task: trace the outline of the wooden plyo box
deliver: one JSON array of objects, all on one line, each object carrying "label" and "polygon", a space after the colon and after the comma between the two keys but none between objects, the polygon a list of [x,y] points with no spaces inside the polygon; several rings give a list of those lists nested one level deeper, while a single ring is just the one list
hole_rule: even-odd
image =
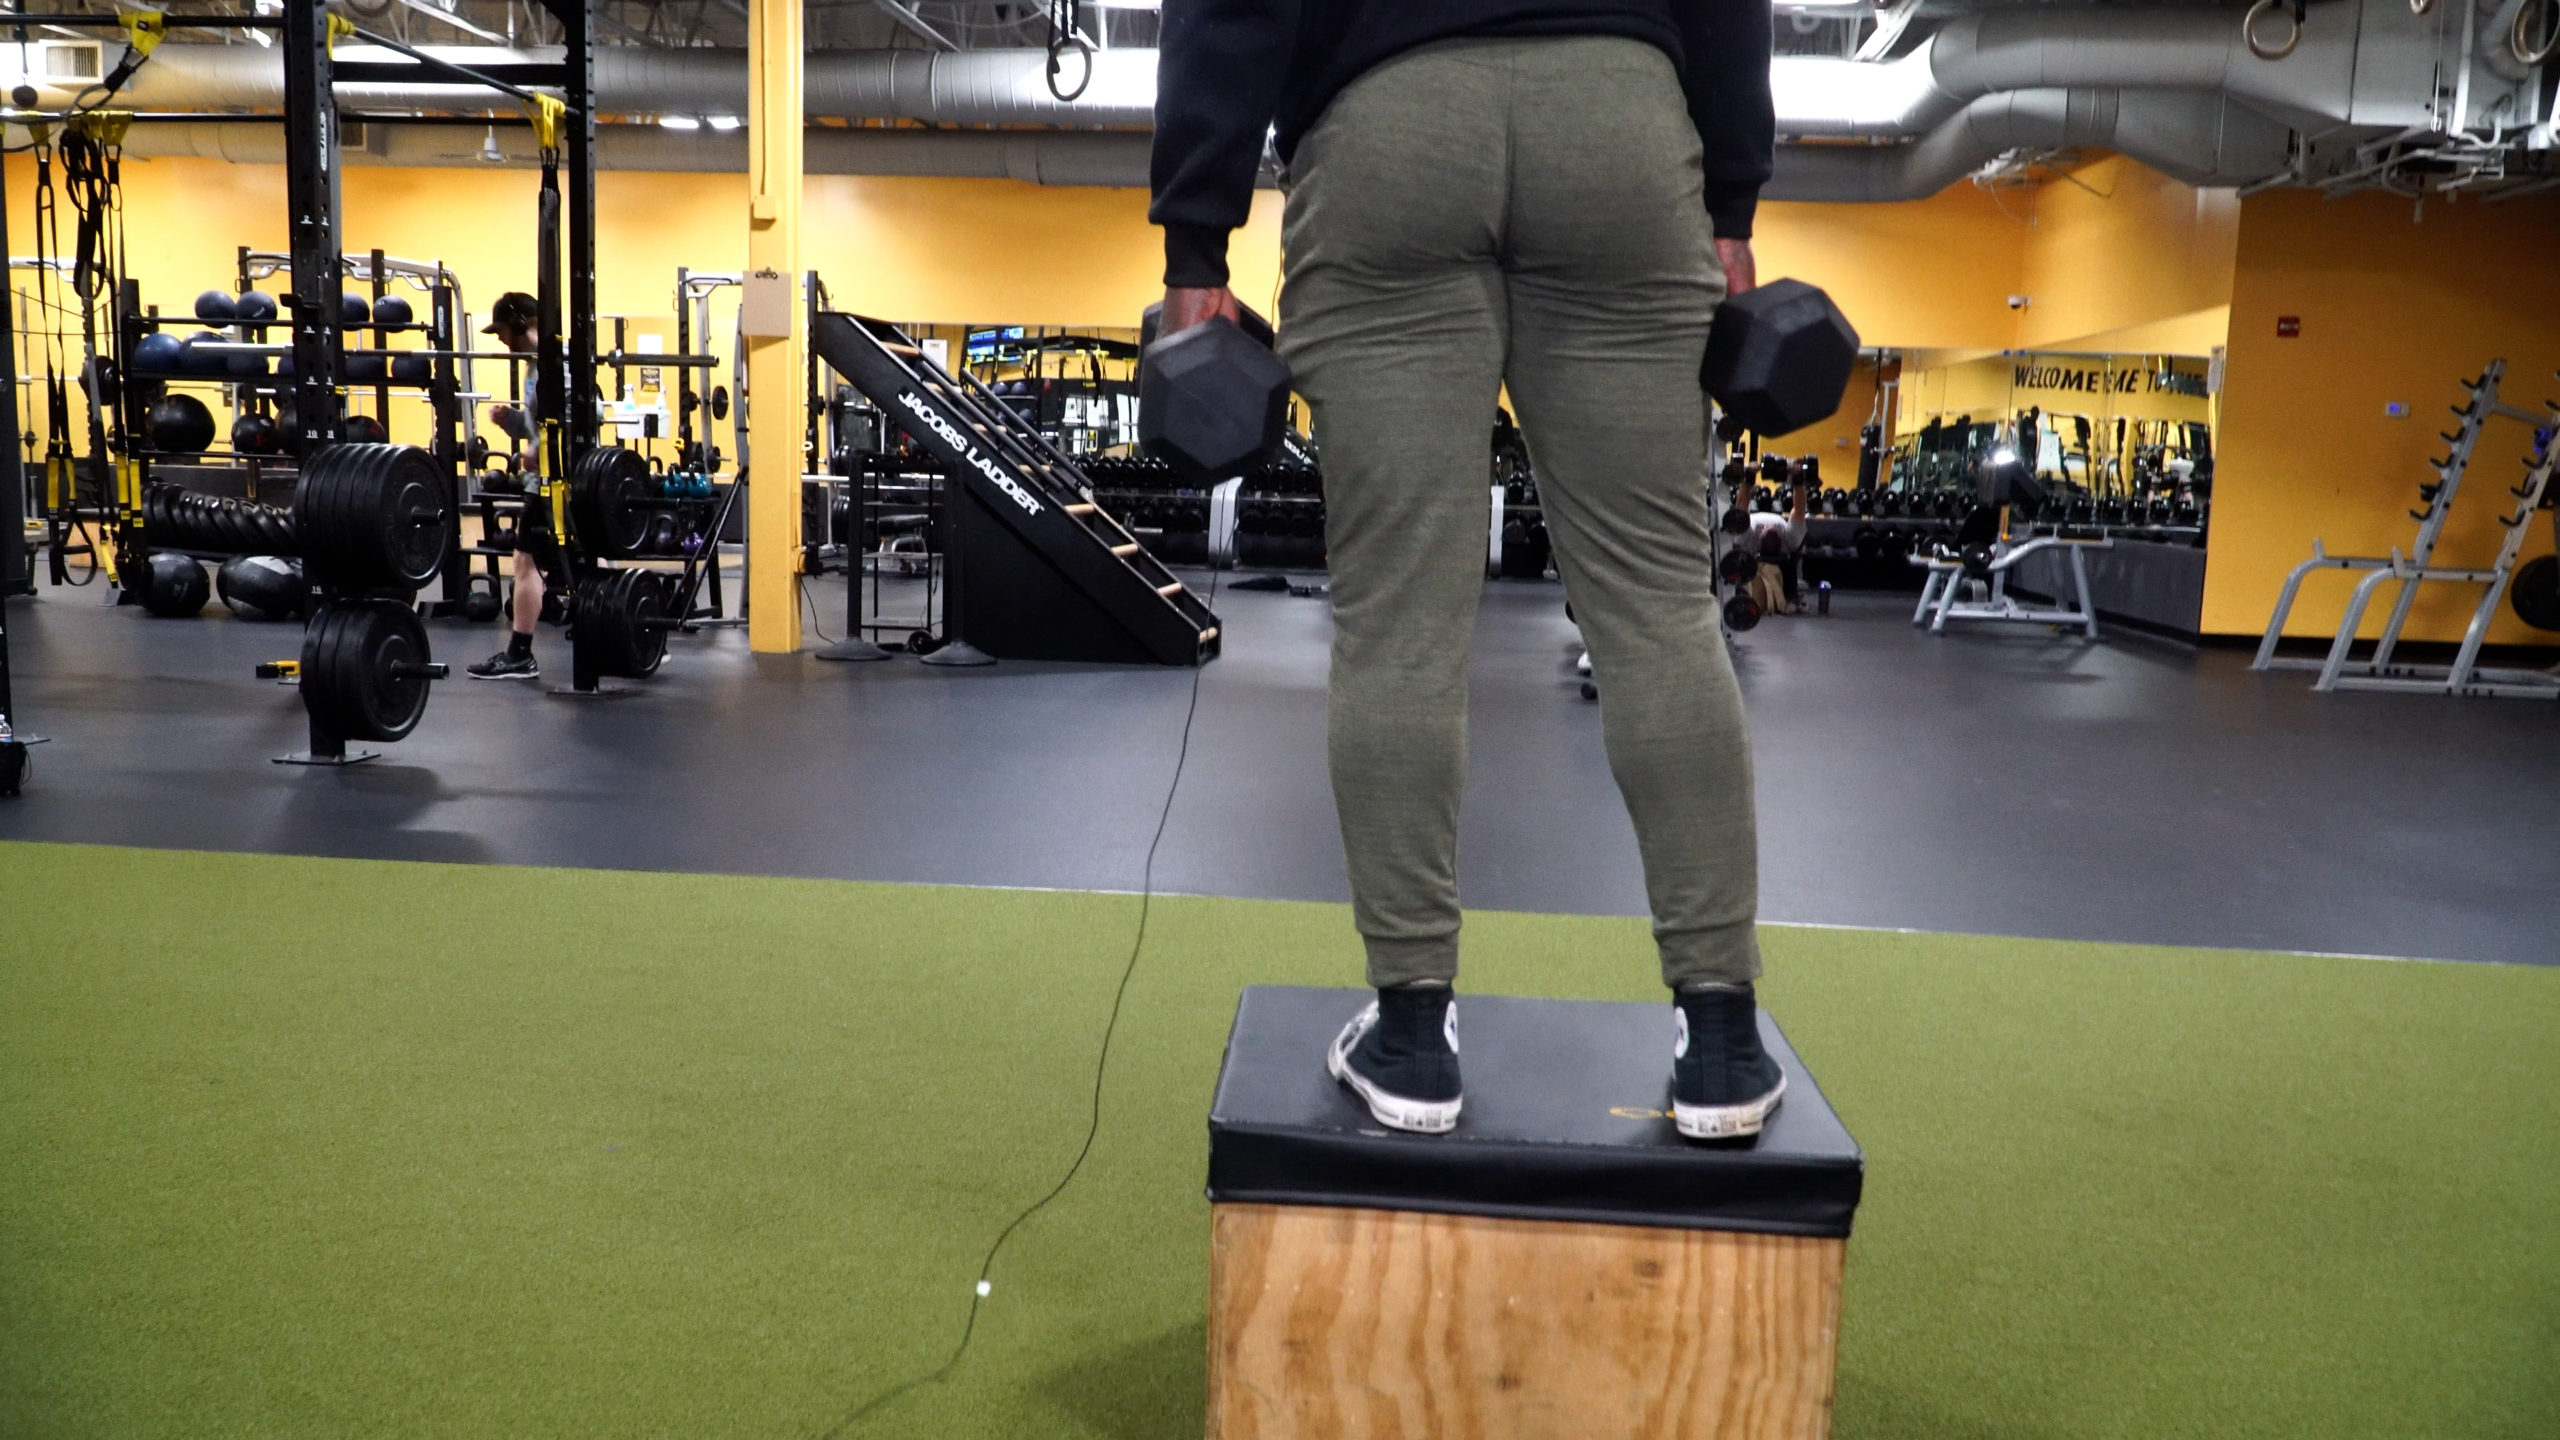
[{"label": "wooden plyo box", "polygon": [[1367,992],[1254,987],[1241,1002],[1211,1119],[1212,1248],[1207,1433],[1211,1440],[1817,1440],[1828,1432],[1845,1246],[1863,1174],[1859,1151],[1765,1013],[1762,1035],[1788,1074],[1787,1097],[1758,1140],[1714,1147],[1680,1141],[1665,1114],[1672,1028],[1668,1007],[1461,997],[1459,1026],[1469,1101],[1458,1131],[1434,1138],[1386,1133],[1323,1071],[1323,1049]]}]

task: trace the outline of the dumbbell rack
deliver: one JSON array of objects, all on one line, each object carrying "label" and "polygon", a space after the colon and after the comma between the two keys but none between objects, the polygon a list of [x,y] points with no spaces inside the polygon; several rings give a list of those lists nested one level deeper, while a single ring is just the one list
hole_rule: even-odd
[{"label": "dumbbell rack", "polygon": [[[2479,378],[2466,384],[2467,403],[2454,409],[2458,429],[2439,436],[2449,444],[2448,455],[2432,463],[2438,480],[2419,489],[2425,510],[2410,512],[2420,525],[2410,551],[2382,557],[2331,556],[2317,539],[2311,557],[2288,574],[2252,665],[2255,670],[2298,669],[2319,671],[2313,689],[2324,692],[2345,689],[2560,699],[2560,670],[2482,667],[2477,662],[2485,636],[2512,579],[2531,519],[2549,494],[2560,443],[2548,431],[2560,427],[2560,402],[2548,402],[2540,415],[2499,400],[2505,361],[2492,360]],[[2526,481],[2509,492],[2519,504],[2499,521],[2506,533],[2494,562],[2484,569],[2433,565],[2433,554],[2487,422],[2494,417],[2521,422],[2546,438],[2526,461]],[[2422,583],[2431,581],[2485,586],[2452,665],[2395,664],[2393,655]],[[2320,659],[2281,657],[2275,653],[2303,579],[2321,568],[2368,571],[2351,595],[2327,654]],[[2369,658],[2357,663],[2350,659],[2363,616],[2381,585],[2395,579],[2401,583],[2395,604]]]},{"label": "dumbbell rack", "polygon": [[955,491],[948,509],[946,637],[1007,658],[1197,665],[1220,653],[1220,623],[1204,602],[1092,499],[1093,484],[1074,459],[975,378],[950,376],[894,324],[823,310],[813,315],[812,346],[819,356],[945,466]]}]

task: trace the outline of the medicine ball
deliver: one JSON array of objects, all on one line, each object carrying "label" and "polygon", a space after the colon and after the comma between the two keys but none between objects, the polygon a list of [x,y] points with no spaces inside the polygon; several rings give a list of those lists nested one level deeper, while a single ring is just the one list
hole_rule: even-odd
[{"label": "medicine ball", "polygon": [[387,442],[387,431],[381,420],[369,415],[358,414],[346,417],[341,424],[342,440],[347,443],[366,444],[379,444]]},{"label": "medicine ball", "polygon": [[151,615],[164,618],[184,618],[200,614],[210,597],[210,585],[203,566],[191,556],[173,551],[160,551],[150,555],[141,592],[142,604]]},{"label": "medicine ball", "polygon": [[372,321],[379,325],[404,325],[412,322],[414,314],[410,301],[403,297],[395,294],[385,296],[374,302],[372,309]]},{"label": "medicine ball", "polygon": [[364,325],[370,317],[371,309],[366,297],[360,294],[342,291],[339,300],[342,325],[351,327]]},{"label": "medicine ball", "polygon": [[400,355],[392,359],[389,372],[390,377],[394,382],[421,385],[429,383],[432,378],[432,367],[430,359],[423,355]]},{"label": "medicine ball", "polygon": [[1737,633],[1746,632],[1756,627],[1762,617],[1762,610],[1756,601],[1748,593],[1732,595],[1724,604],[1723,613],[1727,626]]},{"label": "medicine ball", "polygon": [[236,616],[249,621],[283,621],[295,617],[306,603],[308,591],[299,560],[266,555],[237,555],[222,563],[216,575],[221,602]]},{"label": "medicine ball", "polygon": [[387,372],[385,358],[377,355],[357,355],[345,357],[344,370],[347,380],[351,384],[378,383],[386,378]]},{"label": "medicine ball", "polygon": [[261,322],[274,320],[279,313],[276,298],[252,289],[241,292],[234,303],[234,318],[241,322]]},{"label": "medicine ball", "polygon": [[1760,564],[1758,557],[1747,549],[1735,548],[1725,552],[1718,562],[1719,575],[1729,584],[1739,586],[1748,584],[1758,571]]},{"label": "medicine ball", "polygon": [[194,315],[198,320],[227,325],[236,319],[236,302],[230,292],[214,289],[200,293],[194,303]]},{"label": "medicine ball", "polygon": [[201,452],[211,444],[216,433],[214,420],[208,406],[190,394],[174,393],[163,397],[147,415],[147,428],[152,448],[163,452],[189,454]]},{"label": "medicine ball", "polygon": [[155,332],[141,338],[132,352],[131,363],[136,374],[161,374],[176,373],[185,358],[185,344],[175,335]]},{"label": "medicine ball", "polygon": [[243,412],[234,421],[231,433],[231,443],[234,451],[241,454],[262,456],[281,454],[283,447],[283,432],[274,420],[254,412]]}]

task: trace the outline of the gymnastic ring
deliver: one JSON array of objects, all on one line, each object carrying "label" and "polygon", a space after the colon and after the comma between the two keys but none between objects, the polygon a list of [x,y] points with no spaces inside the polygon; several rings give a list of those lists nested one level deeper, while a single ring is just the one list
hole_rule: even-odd
[{"label": "gymnastic ring", "polygon": [[2252,54],[2263,60],[2274,61],[2287,57],[2297,48],[2302,37],[2302,20],[2289,16],[2292,27],[2280,46],[2263,45],[2257,33],[2258,20],[2267,12],[2286,12],[2285,0],[2257,0],[2243,18],[2243,38]]},{"label": "gymnastic ring", "polygon": [[2537,10],[2545,8],[2530,1],[2519,7],[2508,38],[2511,50],[2517,60],[2529,67],[2540,66],[2560,53],[2560,3],[2551,4],[2552,23],[2550,32],[2538,49],[2527,45],[2527,22]]}]

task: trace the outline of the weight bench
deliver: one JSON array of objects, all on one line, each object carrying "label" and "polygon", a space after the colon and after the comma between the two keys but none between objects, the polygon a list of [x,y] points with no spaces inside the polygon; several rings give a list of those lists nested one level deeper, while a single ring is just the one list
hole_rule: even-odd
[{"label": "weight bench", "polygon": [[[1990,545],[1988,563],[1969,563],[1960,553],[1943,546],[1931,555],[1912,554],[1910,563],[1929,572],[1911,622],[1942,634],[1949,620],[2053,625],[2080,628],[2088,639],[2098,638],[2097,616],[2089,594],[2084,552],[2113,546],[2112,538],[2089,540],[2042,536],[2018,544],[2002,541]],[[2036,606],[2024,604],[2007,593],[2008,571],[2023,558],[2055,546],[2068,551],[2074,603],[2070,606]],[[1980,599],[1961,599],[1968,581],[1983,590]]]},{"label": "weight bench", "polygon": [[1845,1246],[1864,1178],[1861,1153],[1769,1016],[1758,1017],[1763,1041],[1786,1075],[1786,1096],[1759,1137],[1711,1145],[1681,1140],[1667,1113],[1674,1023],[1670,1006],[1460,996],[1467,1102],[1455,1132],[1434,1137],[1388,1133],[1325,1071],[1326,1048],[1369,991],[1250,986],[1240,999],[1210,1117],[1208,1194],[1212,1204],[1207,1403],[1210,1435],[1268,1440],[1370,1440],[1429,1435],[1548,1440],[1822,1440],[1829,1430]]}]

